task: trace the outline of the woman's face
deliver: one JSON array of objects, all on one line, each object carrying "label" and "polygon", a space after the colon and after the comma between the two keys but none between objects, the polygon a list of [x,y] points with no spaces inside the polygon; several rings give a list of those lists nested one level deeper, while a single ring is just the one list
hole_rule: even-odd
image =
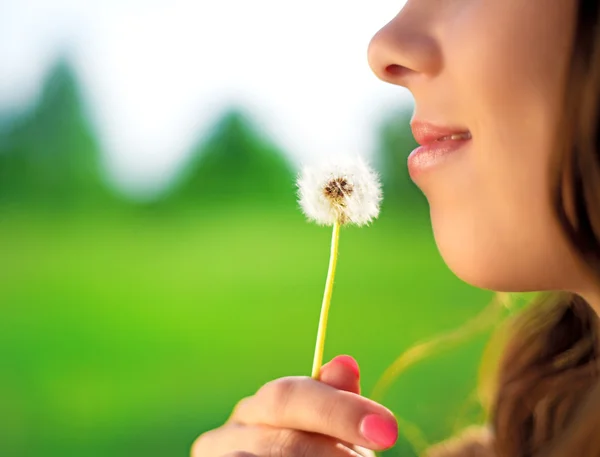
[{"label": "woman's face", "polygon": [[577,289],[578,264],[562,236],[550,205],[550,163],[565,84],[577,4],[575,0],[409,0],[403,10],[373,38],[369,50],[369,63],[378,78],[408,88],[415,100],[413,126],[418,140],[429,143],[444,133],[470,133],[471,138],[434,143],[439,152],[423,152],[410,158],[411,174],[428,199],[436,242],[447,264],[462,279],[479,287],[508,291],[563,289]]}]

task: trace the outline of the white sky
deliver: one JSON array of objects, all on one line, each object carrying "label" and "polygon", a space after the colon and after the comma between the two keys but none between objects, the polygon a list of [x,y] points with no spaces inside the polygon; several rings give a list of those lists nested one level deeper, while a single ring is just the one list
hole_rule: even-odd
[{"label": "white sky", "polygon": [[105,152],[110,172],[121,185],[133,192],[159,185],[169,178],[190,148],[230,103],[238,102],[256,116],[261,125],[297,161],[308,160],[324,154],[369,153],[373,150],[375,127],[387,110],[410,100],[407,91],[378,81],[367,66],[366,51],[371,36],[397,13],[404,0],[306,0],[299,2],[266,0],[0,0],[0,109],[16,108],[32,100],[38,93],[43,76],[60,52],[68,49],[71,54]]}]

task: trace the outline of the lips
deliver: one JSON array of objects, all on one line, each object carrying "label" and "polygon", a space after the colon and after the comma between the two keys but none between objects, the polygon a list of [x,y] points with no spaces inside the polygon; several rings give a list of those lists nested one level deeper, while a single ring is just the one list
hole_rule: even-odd
[{"label": "lips", "polygon": [[460,155],[457,153],[465,149],[471,142],[472,136],[469,130],[463,127],[442,127],[423,122],[413,121],[411,127],[414,136],[420,146],[410,153],[408,160],[408,167],[411,178],[415,181],[420,180],[421,176],[437,168],[451,160],[451,157],[456,157]]},{"label": "lips", "polygon": [[416,121],[411,122],[411,128],[415,139],[420,146],[428,145],[435,142],[454,141],[465,141],[471,139],[471,134],[468,129],[459,127],[443,127],[424,122]]}]

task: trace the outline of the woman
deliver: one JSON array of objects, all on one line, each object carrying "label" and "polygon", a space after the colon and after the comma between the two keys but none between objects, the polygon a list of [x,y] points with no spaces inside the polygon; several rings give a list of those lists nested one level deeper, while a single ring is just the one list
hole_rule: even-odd
[{"label": "woman", "polygon": [[[416,139],[425,145],[408,159],[411,176],[429,200],[434,236],[444,260],[457,276],[474,286],[500,291],[561,291],[528,308],[515,324],[499,372],[495,405],[487,434],[472,434],[431,451],[431,455],[492,455],[500,457],[558,456],[600,457],[599,319],[600,307],[600,33],[598,0],[409,0],[403,10],[372,39],[368,60],[375,74],[384,81],[410,89],[416,104],[412,125]],[[304,377],[282,378],[266,384],[255,395],[240,402],[226,424],[199,437],[191,450],[194,457],[244,456],[333,457],[364,455],[391,447],[397,438],[397,426],[390,410],[359,395],[358,367],[352,358],[342,355],[323,367],[320,383]]]}]

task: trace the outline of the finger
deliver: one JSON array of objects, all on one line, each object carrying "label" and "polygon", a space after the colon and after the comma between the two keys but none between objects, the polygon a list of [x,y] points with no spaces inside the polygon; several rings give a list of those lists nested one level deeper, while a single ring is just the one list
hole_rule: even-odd
[{"label": "finger", "polygon": [[[360,394],[360,369],[358,364],[354,358],[348,355],[338,355],[329,362],[323,365],[320,371],[319,380],[339,390]],[[236,408],[243,402],[249,401],[252,397],[246,397],[239,401]],[[226,423],[229,423],[234,416],[234,410]]]},{"label": "finger", "polygon": [[[339,355],[323,366],[320,371],[319,380],[337,389],[358,394],[360,394],[360,369],[356,360],[352,357],[348,355]],[[357,451],[361,456],[368,454],[361,452],[367,448],[361,448],[342,441],[342,444]],[[373,457],[373,453],[368,456]]]},{"label": "finger", "polygon": [[224,455],[221,457],[260,457],[255,454],[243,451],[233,451],[235,452],[231,452]]},{"label": "finger", "polygon": [[[203,457],[223,455],[230,457],[250,457],[254,456],[271,457],[360,457],[360,454],[329,437],[297,430],[275,428],[263,425],[247,426],[238,425],[218,428],[200,436],[193,445],[191,457]],[[231,448],[239,448],[244,447],[244,451],[231,451]]]},{"label": "finger", "polygon": [[397,423],[391,411],[376,402],[352,393],[338,390],[322,382],[306,377],[285,377],[265,384],[253,397],[249,397],[238,405],[234,412],[233,422],[249,424],[262,424],[281,428],[294,429],[327,435],[342,441],[376,450],[382,450],[391,447],[397,439],[398,435]]},{"label": "finger", "polygon": [[319,380],[339,390],[360,394],[360,374],[359,367],[355,359],[350,356],[344,355],[336,357],[322,367],[319,376]]}]

